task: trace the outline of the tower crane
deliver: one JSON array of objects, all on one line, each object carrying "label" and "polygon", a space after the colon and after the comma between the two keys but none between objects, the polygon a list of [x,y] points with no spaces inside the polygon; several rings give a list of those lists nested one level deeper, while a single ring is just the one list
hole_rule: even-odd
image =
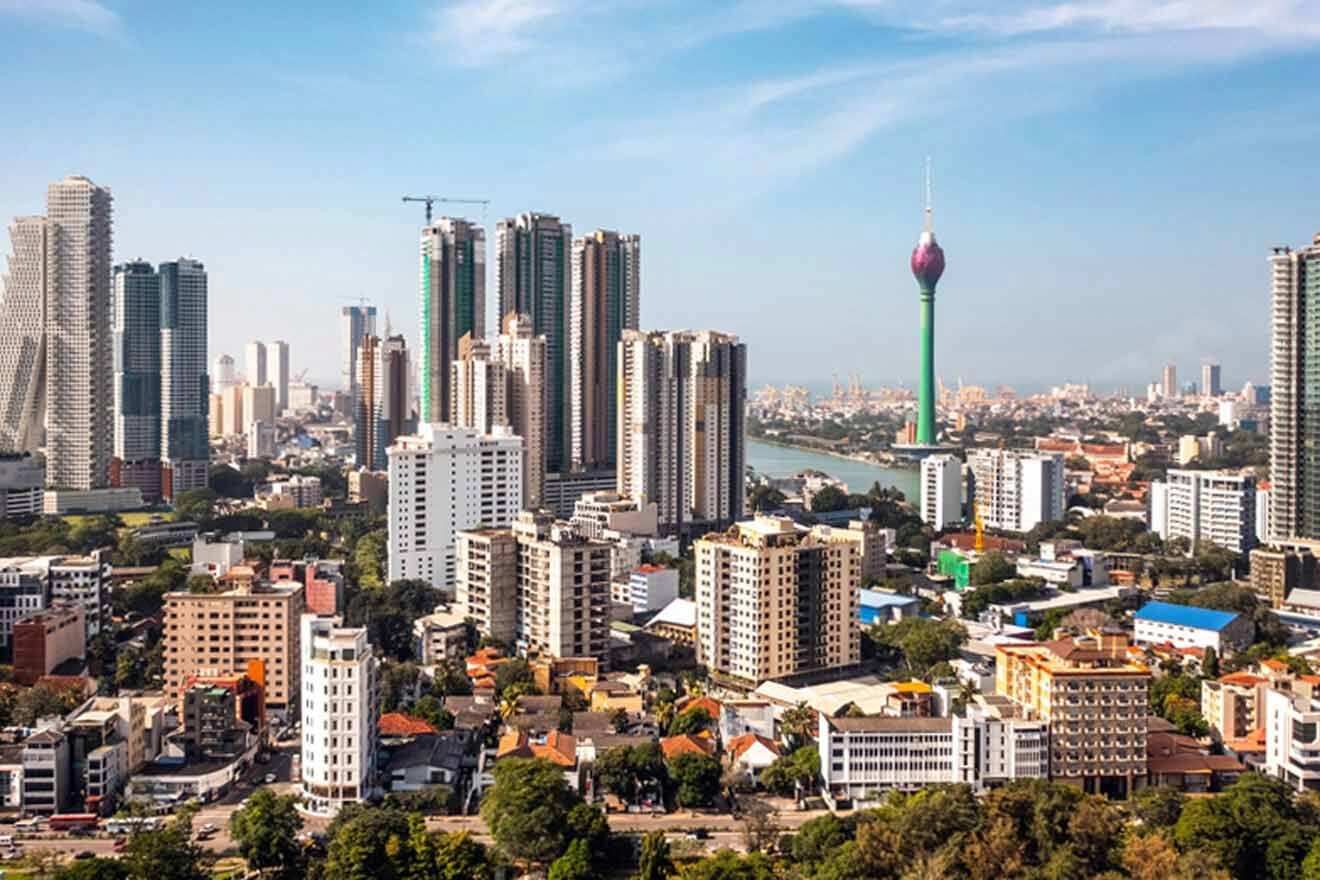
[{"label": "tower crane", "polygon": [[483,220],[485,216],[485,212],[490,202],[488,199],[454,198],[430,195],[423,196],[405,196],[401,198],[404,203],[424,203],[426,224],[430,225],[432,221],[433,207],[434,203],[459,204],[478,204],[482,206]]}]

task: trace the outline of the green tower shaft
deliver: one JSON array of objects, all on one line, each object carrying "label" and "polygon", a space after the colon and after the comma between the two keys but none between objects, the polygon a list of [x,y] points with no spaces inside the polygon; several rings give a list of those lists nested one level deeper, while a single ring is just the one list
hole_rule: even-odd
[{"label": "green tower shaft", "polygon": [[935,418],[934,326],[934,308],[935,290],[933,284],[920,283],[920,377],[916,440],[917,445],[930,446],[936,442]]}]

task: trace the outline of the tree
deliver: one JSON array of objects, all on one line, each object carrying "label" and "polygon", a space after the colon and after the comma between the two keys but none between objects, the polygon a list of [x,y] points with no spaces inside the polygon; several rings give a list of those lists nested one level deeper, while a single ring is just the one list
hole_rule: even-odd
[{"label": "tree", "polygon": [[195,594],[202,594],[217,592],[217,585],[215,580],[210,575],[204,574],[189,575],[185,583],[185,588],[187,592]]},{"label": "tree", "polygon": [[817,748],[813,745],[806,745],[789,754],[778,758],[762,771],[759,782],[768,790],[781,795],[793,795],[800,789],[811,790],[819,772],[819,756]]},{"label": "tree", "polygon": [[491,880],[493,873],[491,861],[485,846],[474,839],[468,831],[436,835],[431,838],[434,851],[434,872],[425,876],[441,880]]},{"label": "tree", "polygon": [[21,690],[17,694],[12,710],[11,721],[15,725],[29,727],[34,725],[39,719],[55,715],[65,716],[82,702],[82,692],[76,688],[56,688],[46,684],[38,684]]},{"label": "tree", "polygon": [[1291,788],[1281,780],[1259,774],[1246,774],[1218,797],[1189,800],[1173,830],[1174,841],[1183,852],[1194,850],[1207,852],[1235,878],[1267,878],[1277,880],[1295,877],[1313,841],[1320,832],[1320,818],[1314,810],[1303,808],[1303,802],[1294,798]]},{"label": "tree", "polygon": [[742,856],[730,850],[724,849],[711,856],[684,869],[682,876],[683,880],[777,880],[773,859],[761,853],[754,853]]},{"label": "tree", "polygon": [[507,662],[499,664],[496,668],[495,687],[497,695],[502,699],[507,698],[509,694],[521,695],[534,691],[534,679],[530,666],[524,658],[513,658]]},{"label": "tree", "polygon": [[301,848],[296,838],[303,825],[303,820],[297,809],[299,798],[295,795],[277,796],[269,788],[260,788],[248,798],[246,805],[232,815],[229,825],[232,836],[249,867],[261,873],[292,880],[302,875]]},{"label": "tree", "polygon": [[1175,789],[1160,787],[1148,787],[1136,793],[1129,802],[1132,812],[1144,825],[1158,829],[1172,828],[1178,821],[1186,801],[1185,795]]},{"label": "tree", "polygon": [[414,850],[410,844],[413,830],[406,815],[396,808],[352,807],[339,811],[327,831],[329,841],[323,876],[337,880],[406,880],[410,872]]},{"label": "tree", "polygon": [[803,745],[810,739],[814,737],[816,728],[816,714],[805,702],[800,702],[795,706],[786,709],[780,719],[780,728],[786,737],[790,747],[795,750]]},{"label": "tree", "polygon": [[813,513],[822,513],[843,510],[847,509],[848,501],[848,496],[846,492],[837,486],[831,484],[825,486],[812,495],[810,507]]},{"label": "tree", "polygon": [[354,549],[353,558],[358,574],[358,584],[365,589],[375,589],[381,587],[384,581],[388,550],[388,532],[382,529],[369,532],[358,540]]},{"label": "tree", "polygon": [[710,806],[718,795],[722,770],[718,760],[710,756],[691,753],[682,753],[669,762],[669,774],[676,786],[677,803],[687,808]]},{"label": "tree", "polygon": [[633,880],[669,880],[675,869],[671,858],[669,846],[664,831],[652,831],[645,834],[641,841],[638,872]]},{"label": "tree", "polygon": [[1002,553],[992,551],[981,556],[972,566],[969,577],[971,584],[975,586],[998,583],[1013,577],[1016,572],[1014,565],[1008,561]]},{"label": "tree", "polygon": [[90,859],[75,860],[60,868],[56,875],[56,880],[129,880],[129,871],[124,862],[113,858],[98,857]]},{"label": "tree", "polygon": [[182,521],[196,522],[205,525],[212,519],[215,503],[218,497],[215,490],[208,488],[183,491],[174,497],[173,504],[176,519]]},{"label": "tree", "polygon": [[755,486],[747,493],[747,506],[754,512],[764,512],[778,510],[783,504],[786,499],[783,493],[766,484],[762,483]]},{"label": "tree", "polygon": [[758,800],[751,800],[743,809],[742,829],[745,850],[749,852],[768,852],[773,851],[781,829],[775,820],[775,813],[768,805]]},{"label": "tree", "polygon": [[627,746],[617,746],[606,750],[598,755],[595,765],[596,780],[608,791],[628,803],[632,802],[636,795],[636,780],[631,761],[631,749]]},{"label": "tree", "polygon": [[1213,646],[1208,646],[1205,650],[1202,666],[1202,670],[1207,678],[1218,678],[1220,675],[1220,665],[1217,653]]},{"label": "tree", "polygon": [[830,812],[802,824],[792,837],[789,852],[793,861],[805,864],[819,864],[825,862],[832,852],[850,841],[852,836],[849,828],[844,821]]},{"label": "tree", "polygon": [[381,665],[379,673],[381,712],[397,712],[410,701],[420,676],[420,669],[415,663],[408,661],[385,660]]},{"label": "tree", "polygon": [[674,736],[684,734],[695,734],[712,727],[714,721],[708,710],[700,706],[695,706],[687,709],[675,717],[669,726],[669,735]]},{"label": "tree", "polygon": [[177,811],[173,819],[157,830],[140,832],[130,836],[123,852],[122,859],[131,877],[153,880],[208,880],[211,857],[192,840],[192,818],[196,811],[194,806]]},{"label": "tree", "polygon": [[568,814],[576,799],[558,767],[542,759],[504,759],[495,764],[493,771],[495,782],[481,804],[481,814],[498,846],[512,858],[536,864],[548,864],[565,851],[568,841],[566,825]]},{"label": "tree", "polygon": [[867,631],[871,639],[891,656],[887,659],[900,661],[908,674],[923,678],[937,663],[950,661],[958,656],[958,650],[967,638],[966,629],[955,620],[936,620],[928,618],[913,617],[904,619],[894,624],[874,626]]},{"label": "tree", "polygon": [[564,853],[551,864],[548,874],[548,880],[593,880],[597,876],[593,870],[587,844],[584,840],[579,839],[572,842]]}]

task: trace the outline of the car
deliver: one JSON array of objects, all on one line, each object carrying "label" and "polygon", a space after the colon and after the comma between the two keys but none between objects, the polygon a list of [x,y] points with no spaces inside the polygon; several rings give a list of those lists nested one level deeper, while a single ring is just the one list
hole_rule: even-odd
[{"label": "car", "polygon": [[96,858],[95,853],[88,850],[84,850],[77,853],[74,857],[77,860],[87,860]]},{"label": "car", "polygon": [[692,831],[688,834],[689,839],[696,840],[705,840],[709,838],[709,832],[703,828],[699,828]]},{"label": "car", "polygon": [[273,784],[277,781],[277,776],[273,773],[267,773],[264,777],[264,783],[268,785]]},{"label": "car", "polygon": [[212,823],[207,823],[201,826],[200,833],[213,834],[219,831],[219,827]]},{"label": "car", "polygon": [[117,837],[114,841],[112,847],[113,851],[117,853],[122,852],[126,847],[128,842],[126,837]]}]

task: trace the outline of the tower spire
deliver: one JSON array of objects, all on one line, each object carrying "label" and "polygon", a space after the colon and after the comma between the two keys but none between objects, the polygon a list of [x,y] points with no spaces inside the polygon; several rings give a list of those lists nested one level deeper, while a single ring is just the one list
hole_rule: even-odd
[{"label": "tower spire", "polygon": [[928,233],[933,233],[933,207],[932,184],[932,166],[931,157],[927,155],[925,163],[925,210],[924,231]]}]

